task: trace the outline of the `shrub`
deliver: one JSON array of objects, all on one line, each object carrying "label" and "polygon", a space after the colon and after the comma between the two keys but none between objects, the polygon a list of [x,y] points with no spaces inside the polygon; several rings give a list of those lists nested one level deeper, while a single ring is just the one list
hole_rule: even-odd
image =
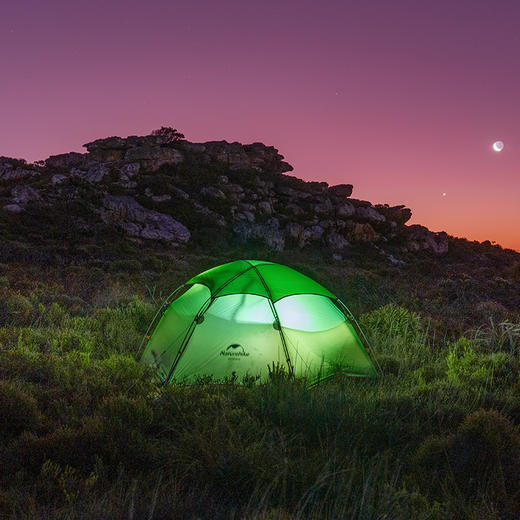
[{"label": "shrub", "polygon": [[388,304],[372,312],[362,316],[362,324],[369,329],[374,329],[383,334],[400,338],[407,344],[412,344],[421,341],[423,337],[424,329],[420,317],[415,313],[410,311],[403,307],[392,304]]},{"label": "shrub", "polygon": [[19,325],[25,325],[30,324],[35,317],[34,307],[29,298],[19,293],[10,293],[1,306],[3,310],[1,318],[4,323],[16,323]]},{"label": "shrub", "polygon": [[360,324],[376,354],[392,355],[397,358],[408,361],[417,360],[423,360],[430,356],[430,349],[426,346],[427,334],[420,317],[415,313],[394,304],[389,304],[360,317]]},{"label": "shrub", "polygon": [[68,503],[73,503],[82,495],[87,492],[93,487],[97,480],[97,476],[92,472],[87,478],[83,478],[79,471],[68,465],[63,466],[48,459],[42,466],[40,474],[36,482],[36,486],[38,490],[48,502],[56,500],[59,502],[65,501]]},{"label": "shrub", "polygon": [[111,266],[111,270],[115,272],[121,272],[134,274],[142,272],[142,265],[138,260],[134,259],[127,259],[125,260],[119,260],[112,262]]},{"label": "shrub", "polygon": [[450,463],[455,477],[459,485],[468,492],[478,493],[487,491],[491,491],[502,496],[509,495],[513,496],[520,491],[520,436],[518,430],[508,419],[495,410],[480,410],[469,415],[458,429],[450,441]]},{"label": "shrub", "polygon": [[516,262],[508,269],[508,273],[507,273],[510,279],[515,282],[520,282],[520,262]]},{"label": "shrub", "polygon": [[34,430],[38,428],[41,422],[41,418],[36,399],[17,385],[7,381],[0,381],[0,437],[4,439],[11,438],[16,436],[25,430]]},{"label": "shrub", "polygon": [[164,138],[166,142],[170,143],[185,139],[185,135],[181,133],[176,129],[172,127],[164,127],[164,126],[159,129],[153,130],[151,135],[155,136],[159,136]]},{"label": "shrub", "polygon": [[481,345],[482,349],[486,351],[504,351],[517,354],[520,349],[520,324],[507,321],[497,322],[490,318],[488,326],[477,329],[474,333],[474,341]]},{"label": "shrub", "polygon": [[490,375],[487,369],[483,364],[481,359],[477,355],[474,349],[471,341],[463,336],[451,345],[446,359],[447,367],[446,373],[449,379],[456,382],[462,383],[479,384],[484,385],[488,380]]},{"label": "shrub", "polygon": [[424,440],[415,453],[412,462],[417,466],[415,470],[419,480],[435,494],[443,493],[455,484],[466,496],[487,496],[505,503],[508,510],[515,505],[509,502],[509,497],[517,496],[520,491],[520,436],[517,428],[505,417],[495,410],[479,410],[468,415],[453,434],[445,436],[431,436]]},{"label": "shrub", "polygon": [[465,384],[475,386],[479,385],[488,387],[495,386],[503,386],[515,380],[518,376],[518,364],[512,355],[501,352],[493,353],[485,355],[477,353],[473,342],[463,336],[450,346],[446,361],[447,367],[446,374],[450,380],[459,384]]}]

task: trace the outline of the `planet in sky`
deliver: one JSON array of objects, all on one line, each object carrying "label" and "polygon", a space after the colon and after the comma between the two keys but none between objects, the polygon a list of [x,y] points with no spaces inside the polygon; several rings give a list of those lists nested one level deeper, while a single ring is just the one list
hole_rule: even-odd
[{"label": "planet in sky", "polygon": [[503,141],[498,140],[493,143],[493,150],[496,152],[500,152],[503,150],[504,146],[504,145]]}]

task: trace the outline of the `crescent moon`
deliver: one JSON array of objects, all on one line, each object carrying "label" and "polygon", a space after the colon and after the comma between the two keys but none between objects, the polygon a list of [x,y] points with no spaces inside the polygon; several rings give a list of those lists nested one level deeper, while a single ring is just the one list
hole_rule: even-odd
[{"label": "crescent moon", "polygon": [[501,141],[497,141],[493,143],[493,150],[496,152],[500,152],[502,151],[504,147],[504,143]]}]

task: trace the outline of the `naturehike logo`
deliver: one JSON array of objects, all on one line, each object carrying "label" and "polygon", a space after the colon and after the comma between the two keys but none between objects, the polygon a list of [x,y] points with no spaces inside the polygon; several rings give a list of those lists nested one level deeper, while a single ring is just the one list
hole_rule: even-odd
[{"label": "naturehike logo", "polygon": [[226,349],[221,351],[220,354],[222,356],[226,356],[234,358],[246,357],[250,355],[250,354],[246,352],[243,346],[239,344],[230,344]]}]

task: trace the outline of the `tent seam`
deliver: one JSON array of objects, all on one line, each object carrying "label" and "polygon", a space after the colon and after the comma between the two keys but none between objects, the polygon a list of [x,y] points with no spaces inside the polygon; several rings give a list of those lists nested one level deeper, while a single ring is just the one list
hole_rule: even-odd
[{"label": "tent seam", "polygon": [[[284,335],[282,330],[282,326],[277,312],[275,307],[271,292],[265,280],[259,271],[254,265],[250,264],[262,283],[268,295],[268,299],[270,303],[270,307],[272,311],[277,324],[279,328],[279,331],[282,342],[282,344],[286,358],[287,366],[288,364],[289,375],[292,375],[294,371],[288,349],[286,339]],[[246,262],[250,262],[246,260]]]}]

